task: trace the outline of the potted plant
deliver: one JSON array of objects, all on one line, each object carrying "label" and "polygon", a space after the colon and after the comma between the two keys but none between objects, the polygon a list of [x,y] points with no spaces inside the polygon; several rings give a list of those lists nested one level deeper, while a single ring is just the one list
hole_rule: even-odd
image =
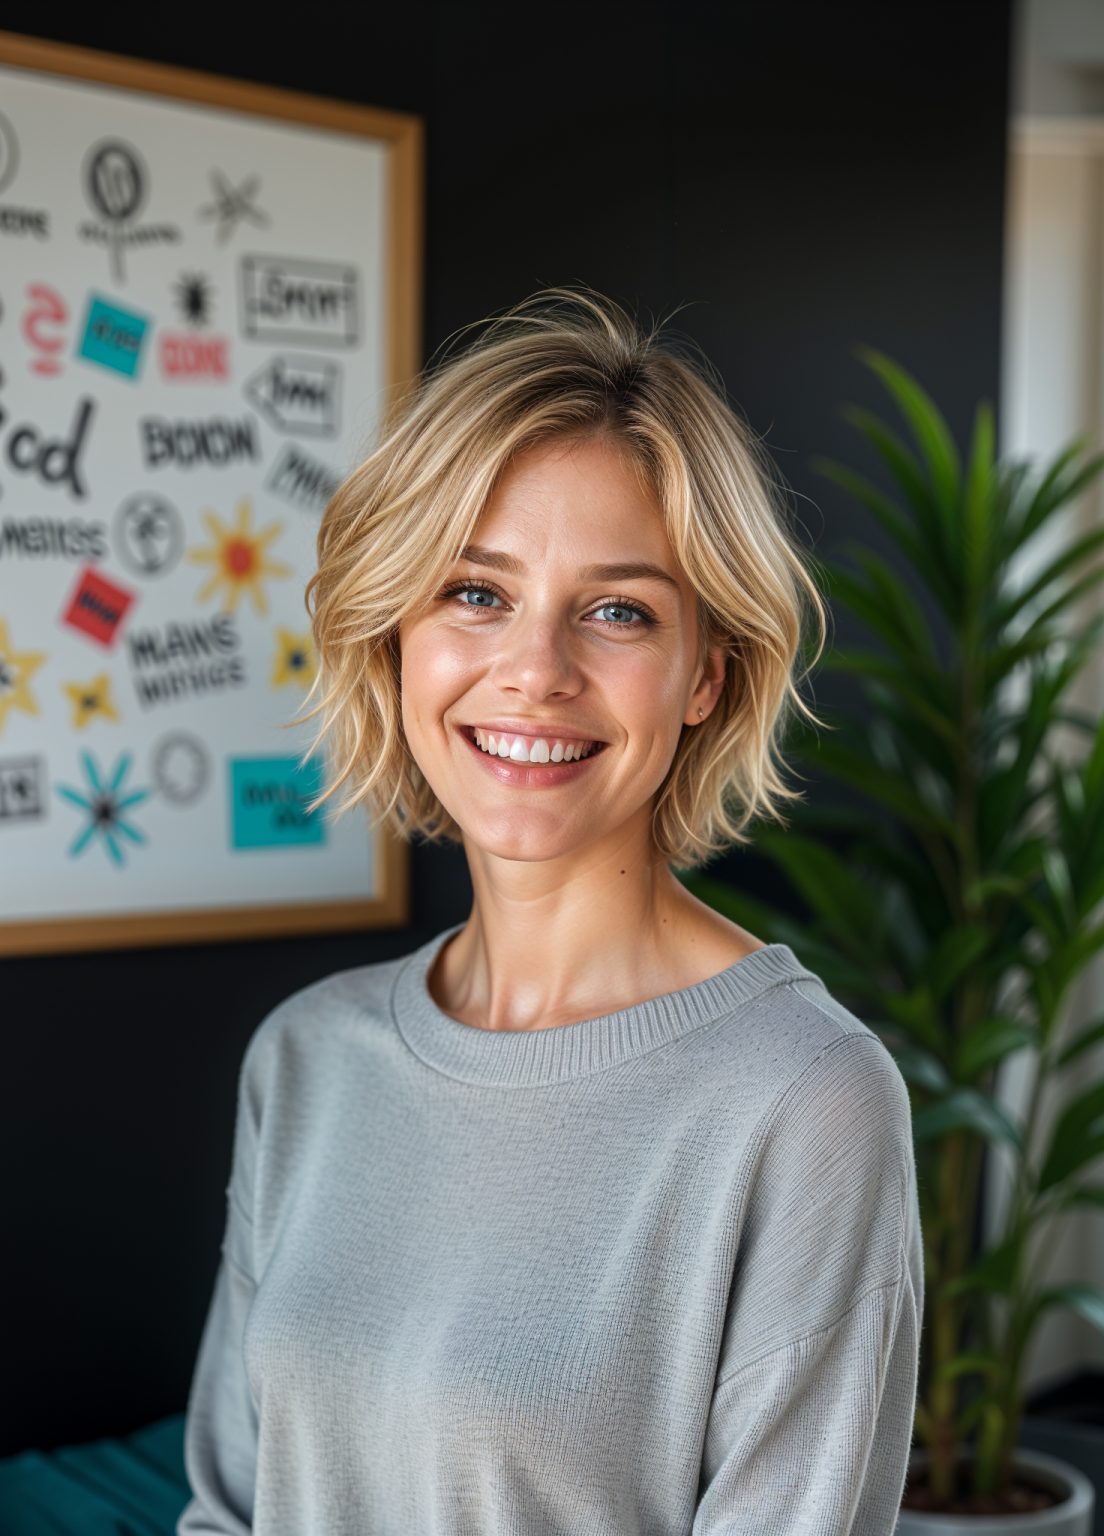
[{"label": "potted plant", "polygon": [[[795,889],[808,915],[800,922],[712,877],[681,874],[690,891],[767,940],[787,943],[889,1046],[910,1088],[925,1252],[925,1307],[913,1448],[898,1533],[1037,1532],[1084,1536],[1091,1530],[1093,1489],[1076,1467],[1020,1448],[1025,1351],[1048,1308],[1071,1307],[1104,1331],[1104,1288],[1048,1281],[1048,1232],[1068,1212],[1104,1204],[1104,1181],[1091,1175],[1104,1150],[1104,1082],[1088,1074],[1089,1048],[1104,1038],[1104,1018],[1066,1039],[1064,1008],[1071,986],[1104,942],[1104,723],[1070,708],[1066,696],[1104,628],[1104,611],[1077,627],[1069,612],[1082,593],[1104,591],[1100,564],[1069,585],[1064,578],[1104,546],[1104,528],[1073,539],[1021,584],[1012,566],[1057,513],[1081,495],[1104,464],[1076,440],[1038,475],[1030,462],[995,459],[992,408],[979,404],[964,466],[946,422],[917,381],[882,353],[864,348],[860,354],[900,409],[914,444],[873,413],[852,407],[846,413],[889,468],[893,494],[841,465],[821,460],[818,467],[870,512],[911,567],[908,583],[871,549],[845,545],[859,571],[818,563],[831,602],[845,605],[881,644],[830,649],[822,665],[852,676],[863,699],[861,717],[834,716],[827,737],[798,720],[791,755],[846,786],[851,805],[800,805],[790,825],[759,831],[754,843]],[[975,1245],[985,1156],[1010,1160],[1013,1192],[996,1241]],[[996,1091],[998,1068],[1015,1052],[1032,1053],[1035,1084],[1022,1119],[1004,1109]],[[1055,1079],[1069,1096],[1052,1129],[1041,1132],[1038,1111],[1044,1090]],[[1051,738],[1056,724],[1072,730],[1079,747],[1062,762]]]}]

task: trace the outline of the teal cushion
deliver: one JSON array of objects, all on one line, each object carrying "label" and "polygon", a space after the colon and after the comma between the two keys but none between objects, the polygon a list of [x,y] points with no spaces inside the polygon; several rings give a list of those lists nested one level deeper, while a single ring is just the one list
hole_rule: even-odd
[{"label": "teal cushion", "polygon": [[6,1536],[175,1536],[175,1525],[190,1496],[183,1456],[184,1414],[179,1412],[122,1437],[104,1439],[48,1451],[27,1450],[0,1460],[0,1528]]}]

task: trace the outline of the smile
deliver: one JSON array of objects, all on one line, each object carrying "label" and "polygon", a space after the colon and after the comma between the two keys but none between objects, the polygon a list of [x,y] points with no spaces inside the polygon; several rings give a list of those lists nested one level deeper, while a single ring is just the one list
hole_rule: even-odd
[{"label": "smile", "polygon": [[461,727],[476,744],[490,755],[522,762],[542,763],[578,760],[588,755],[603,743],[592,740],[578,740],[556,736],[528,736],[511,732],[505,733],[488,730],[478,726]]},{"label": "smile", "polygon": [[606,743],[596,744],[582,759],[546,763],[519,761],[485,751],[474,742],[470,727],[461,727],[458,732],[465,744],[467,751],[480,761],[485,771],[504,784],[535,788],[565,784],[574,780],[589,770],[590,766],[606,749]]}]

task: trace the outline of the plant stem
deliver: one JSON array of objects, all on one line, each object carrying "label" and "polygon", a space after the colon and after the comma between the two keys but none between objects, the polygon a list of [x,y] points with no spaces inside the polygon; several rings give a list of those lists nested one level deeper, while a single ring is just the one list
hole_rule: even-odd
[{"label": "plant stem", "polygon": [[[948,1500],[954,1490],[956,1467],[956,1425],[957,1383],[955,1378],[940,1375],[940,1368],[954,1360],[959,1352],[960,1298],[937,1298],[932,1305],[932,1378],[927,1409],[930,1431],[929,1487],[935,1500]],[[936,1273],[940,1285],[958,1274],[954,1262],[960,1205],[962,1167],[965,1150],[965,1133],[959,1131],[948,1136],[940,1171],[939,1205],[946,1218],[945,1236]]]}]

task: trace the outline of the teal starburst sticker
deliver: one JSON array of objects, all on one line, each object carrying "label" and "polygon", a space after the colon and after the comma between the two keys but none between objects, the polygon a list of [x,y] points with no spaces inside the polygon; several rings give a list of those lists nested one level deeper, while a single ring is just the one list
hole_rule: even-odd
[{"label": "teal starburst sticker", "polygon": [[87,814],[89,823],[69,847],[68,852],[71,857],[79,856],[97,834],[116,865],[125,864],[123,838],[144,845],[149,839],[133,825],[123,813],[152,795],[151,789],[134,789],[124,795],[123,784],[132,762],[131,756],[125,753],[119,758],[108,783],[89,751],[82,751],[81,756],[89,786],[89,793],[85,794],[64,785],[57,786],[57,793]]}]

